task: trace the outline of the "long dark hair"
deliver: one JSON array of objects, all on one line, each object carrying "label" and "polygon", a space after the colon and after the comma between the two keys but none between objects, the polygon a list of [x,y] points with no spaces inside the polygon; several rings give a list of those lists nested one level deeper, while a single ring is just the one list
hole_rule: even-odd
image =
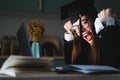
[{"label": "long dark hair", "polygon": [[[93,16],[90,14],[85,14],[84,16],[90,17],[89,18],[91,21],[93,25],[92,26],[92,31],[94,36],[93,37],[93,45],[91,45],[90,61],[91,64],[99,64],[100,58],[100,53],[99,44],[96,37],[95,28],[94,26],[95,16]],[[80,37],[76,35],[78,34],[73,33],[74,37],[73,44],[72,57],[71,62],[74,63],[78,54],[80,54],[81,51],[84,46],[83,47],[82,38],[82,28],[80,16],[79,15],[80,23],[80,32],[81,38],[78,38]],[[75,18],[74,16],[73,22],[74,24]],[[78,19],[76,16],[76,21]]]},{"label": "long dark hair", "polygon": [[81,42],[79,36],[75,33],[73,32],[74,37],[73,42],[72,54],[71,58],[71,62],[73,65],[75,61],[77,56],[80,52],[82,47],[81,46]]},{"label": "long dark hair", "polygon": [[[92,23],[93,24],[92,28],[93,34],[93,44],[91,45],[90,46],[91,53],[90,51],[89,56],[90,60],[89,58],[90,62],[89,60],[90,64],[99,64],[100,58],[100,52],[99,43],[96,37],[96,34],[94,28],[94,24]],[[81,50],[83,50],[83,47],[85,47],[84,43],[81,42],[83,42],[82,39],[83,41],[82,34],[82,29],[80,29],[80,36],[81,34],[80,38],[78,35],[77,37],[77,34],[73,32],[74,37],[73,42],[72,55],[71,59],[72,57],[71,61],[73,64],[76,63],[75,61],[78,55],[82,53],[81,52]],[[93,22],[94,22],[93,19],[89,19]],[[81,24],[81,19],[80,21],[80,26]],[[82,51],[83,52],[84,52],[86,51]],[[80,28],[82,28],[81,26]]]}]

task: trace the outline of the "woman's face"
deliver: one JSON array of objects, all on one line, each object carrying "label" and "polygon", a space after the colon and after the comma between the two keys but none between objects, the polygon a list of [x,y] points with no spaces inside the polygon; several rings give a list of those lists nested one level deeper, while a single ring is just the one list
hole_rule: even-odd
[{"label": "woman's face", "polygon": [[[82,31],[83,31],[82,34],[83,38],[89,43],[92,44],[93,40],[93,30],[92,32],[93,25],[93,21],[86,16],[82,16],[81,18],[82,28],[83,26]],[[80,31],[79,27],[78,27],[75,25],[79,25],[79,20],[77,20],[74,24],[73,22],[73,26],[75,26],[75,31],[76,31],[77,35],[80,36]],[[77,28],[76,29],[76,27],[77,27]]]}]

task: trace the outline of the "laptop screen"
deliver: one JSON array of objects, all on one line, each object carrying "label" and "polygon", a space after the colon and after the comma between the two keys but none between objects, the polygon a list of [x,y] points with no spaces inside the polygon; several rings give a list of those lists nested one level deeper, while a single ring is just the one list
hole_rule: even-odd
[{"label": "laptop screen", "polygon": [[23,22],[20,27],[17,31],[17,36],[20,49],[22,55],[28,56],[32,56],[32,53],[30,43],[31,39],[29,38],[31,38],[29,33],[25,22]]}]

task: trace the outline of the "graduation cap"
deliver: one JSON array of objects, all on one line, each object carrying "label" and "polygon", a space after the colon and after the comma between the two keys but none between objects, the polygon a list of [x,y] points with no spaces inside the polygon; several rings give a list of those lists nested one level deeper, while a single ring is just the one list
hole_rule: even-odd
[{"label": "graduation cap", "polygon": [[66,19],[70,19],[74,22],[79,18],[79,14],[83,15],[87,14],[92,16],[95,17],[96,17],[97,13],[97,11],[94,5],[95,0],[74,0],[76,1],[72,1],[72,2],[61,7],[61,18],[62,20]]}]

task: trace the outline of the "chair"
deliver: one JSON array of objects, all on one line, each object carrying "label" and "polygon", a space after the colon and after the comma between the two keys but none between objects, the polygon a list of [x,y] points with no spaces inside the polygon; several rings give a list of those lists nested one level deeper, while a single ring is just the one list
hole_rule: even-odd
[{"label": "chair", "polygon": [[45,35],[41,37],[43,38],[40,39],[41,48],[42,52],[42,56],[56,56],[60,54],[59,52],[60,50],[60,42],[54,37],[49,35]]}]

